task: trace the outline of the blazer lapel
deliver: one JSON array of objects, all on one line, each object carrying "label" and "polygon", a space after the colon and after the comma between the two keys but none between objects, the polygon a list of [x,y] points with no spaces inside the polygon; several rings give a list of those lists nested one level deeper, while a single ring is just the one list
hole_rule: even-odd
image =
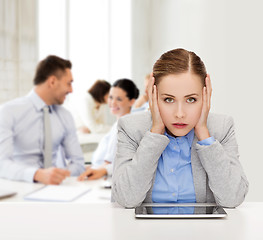
[{"label": "blazer lapel", "polygon": [[193,177],[195,190],[196,198],[196,202],[203,203],[207,201],[206,196],[206,188],[207,182],[206,177],[206,173],[201,163],[199,158],[195,147],[197,143],[198,140],[196,136],[195,136],[192,144],[191,151],[191,161]]}]

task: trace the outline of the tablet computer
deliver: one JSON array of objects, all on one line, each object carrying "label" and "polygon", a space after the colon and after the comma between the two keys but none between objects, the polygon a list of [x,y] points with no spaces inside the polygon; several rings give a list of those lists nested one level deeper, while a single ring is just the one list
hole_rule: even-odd
[{"label": "tablet computer", "polygon": [[187,205],[189,204],[183,205],[152,205],[146,204],[148,205],[142,205],[138,207],[135,208],[135,217],[138,218],[223,218],[227,216],[227,214],[224,209],[220,206],[214,205]]}]

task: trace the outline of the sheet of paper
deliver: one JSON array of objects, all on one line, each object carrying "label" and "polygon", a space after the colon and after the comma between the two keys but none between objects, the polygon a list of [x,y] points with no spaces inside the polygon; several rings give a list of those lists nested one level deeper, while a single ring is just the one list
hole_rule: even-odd
[{"label": "sheet of paper", "polygon": [[68,202],[73,201],[86,193],[90,190],[90,188],[86,186],[73,186],[53,185],[48,185],[33,192],[29,194],[24,197],[25,200],[38,201],[47,201],[64,202]]}]

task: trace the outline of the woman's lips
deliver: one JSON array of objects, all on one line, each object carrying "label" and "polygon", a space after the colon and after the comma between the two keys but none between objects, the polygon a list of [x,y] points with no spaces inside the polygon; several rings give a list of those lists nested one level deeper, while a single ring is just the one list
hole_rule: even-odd
[{"label": "woman's lips", "polygon": [[115,112],[120,110],[118,109],[120,108],[113,107],[111,107],[111,111]]},{"label": "woman's lips", "polygon": [[176,123],[172,124],[175,128],[182,129],[186,127],[187,125],[188,124],[180,123]]}]

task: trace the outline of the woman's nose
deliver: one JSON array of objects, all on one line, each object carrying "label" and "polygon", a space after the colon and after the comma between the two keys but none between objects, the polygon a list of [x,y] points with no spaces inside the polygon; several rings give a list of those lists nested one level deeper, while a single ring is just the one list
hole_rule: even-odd
[{"label": "woman's nose", "polygon": [[116,105],[116,100],[115,99],[111,99],[111,103],[112,105]]},{"label": "woman's nose", "polygon": [[183,107],[182,104],[179,103],[177,106],[177,109],[175,111],[175,115],[177,118],[181,118],[185,117],[185,112]]}]

